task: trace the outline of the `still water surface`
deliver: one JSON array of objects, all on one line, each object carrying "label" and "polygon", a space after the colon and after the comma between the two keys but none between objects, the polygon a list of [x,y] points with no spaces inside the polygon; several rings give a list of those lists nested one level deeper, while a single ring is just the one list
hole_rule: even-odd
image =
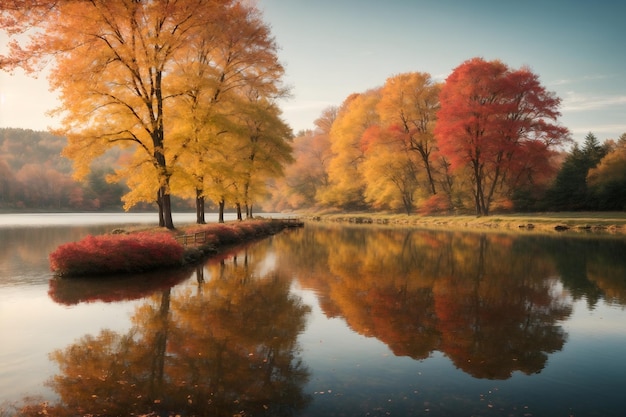
[{"label": "still water surface", "polygon": [[60,244],[131,223],[152,222],[153,216],[118,217],[67,215],[33,215],[21,222],[13,215],[0,215],[0,416],[17,404],[40,412],[44,400],[51,415],[170,415],[388,416],[622,416],[625,409],[626,363],[626,241],[625,237],[513,235],[409,230],[395,228],[310,224],[237,249],[192,268],[130,277],[81,280],[59,280],[50,275],[47,256]]}]

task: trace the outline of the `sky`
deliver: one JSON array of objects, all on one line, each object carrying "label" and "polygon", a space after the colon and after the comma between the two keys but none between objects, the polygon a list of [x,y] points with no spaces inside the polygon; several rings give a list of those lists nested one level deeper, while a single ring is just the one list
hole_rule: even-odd
[{"label": "sky", "polygon": [[[573,139],[581,143],[590,131],[600,140],[616,139],[626,131],[626,25],[622,22],[626,12],[626,2],[610,0],[529,0],[520,1],[496,0],[257,0],[257,4],[279,45],[279,59],[286,69],[284,81],[291,89],[291,98],[280,103],[285,121],[296,131],[314,128],[314,122],[326,107],[340,105],[351,94],[382,86],[387,78],[405,72],[427,72],[437,81],[443,81],[459,65],[471,58],[498,59],[514,69],[526,66],[539,76],[542,84],[562,99],[560,123],[571,130]],[[0,127],[17,127],[41,130],[56,126],[59,122],[46,116],[46,111],[56,107],[55,95],[49,91],[45,75],[35,79],[18,73],[10,75],[0,71]],[[8,40],[2,36],[0,43],[1,51]]]}]

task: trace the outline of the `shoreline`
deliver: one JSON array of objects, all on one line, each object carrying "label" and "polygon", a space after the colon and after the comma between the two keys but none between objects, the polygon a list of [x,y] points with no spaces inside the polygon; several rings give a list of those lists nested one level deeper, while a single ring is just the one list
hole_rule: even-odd
[{"label": "shoreline", "polygon": [[613,212],[609,213],[595,212],[573,213],[562,213],[503,214],[485,216],[459,215],[437,216],[405,215],[378,213],[343,213],[321,214],[303,214],[299,217],[308,222],[321,222],[359,224],[368,224],[423,228],[443,230],[465,230],[505,232],[582,233],[607,234],[626,234],[626,212]]}]

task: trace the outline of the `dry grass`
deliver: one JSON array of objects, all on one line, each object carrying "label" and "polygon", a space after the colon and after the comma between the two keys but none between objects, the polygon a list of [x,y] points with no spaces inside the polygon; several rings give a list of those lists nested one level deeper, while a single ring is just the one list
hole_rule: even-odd
[{"label": "dry grass", "polygon": [[571,231],[626,233],[626,212],[559,212],[561,213],[501,214],[480,217],[473,215],[449,215],[431,216],[376,213],[360,213],[308,214],[302,217],[308,220],[316,220],[334,222],[368,223],[422,227],[429,228],[460,229],[464,228],[471,229],[492,230],[558,232],[566,230]]}]

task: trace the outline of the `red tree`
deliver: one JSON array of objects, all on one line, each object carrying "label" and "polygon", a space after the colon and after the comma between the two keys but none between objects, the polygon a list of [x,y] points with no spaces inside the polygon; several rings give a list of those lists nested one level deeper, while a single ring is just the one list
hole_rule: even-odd
[{"label": "red tree", "polygon": [[500,61],[486,61],[481,58],[474,58],[458,66],[447,79],[440,95],[441,106],[435,131],[440,152],[451,162],[452,170],[469,176],[477,215],[488,215],[490,207],[495,197],[509,198],[514,189],[535,181],[550,168],[550,157],[555,148],[570,140],[568,130],[556,123],[560,99],[540,85],[538,76],[526,67],[514,71]]}]

